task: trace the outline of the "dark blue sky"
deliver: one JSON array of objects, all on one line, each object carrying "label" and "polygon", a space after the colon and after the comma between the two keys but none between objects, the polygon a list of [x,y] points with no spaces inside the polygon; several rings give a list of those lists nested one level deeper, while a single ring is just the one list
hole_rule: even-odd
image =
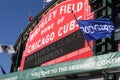
[{"label": "dark blue sky", "polygon": [[[22,32],[29,22],[28,17],[29,19],[29,15],[32,15],[33,17],[39,13],[43,8],[43,0],[0,0],[0,44],[13,45],[14,45],[17,39],[21,32]],[[3,53],[0,53],[0,63],[7,73],[9,73],[11,65],[11,62],[7,55]],[[0,76],[2,73],[0,68],[0,70]],[[11,56],[11,54],[8,55]]]}]

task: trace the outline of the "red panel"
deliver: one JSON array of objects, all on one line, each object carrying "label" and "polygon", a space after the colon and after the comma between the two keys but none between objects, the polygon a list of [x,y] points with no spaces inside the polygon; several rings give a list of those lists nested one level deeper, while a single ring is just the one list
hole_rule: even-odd
[{"label": "red panel", "polygon": [[[72,13],[70,12],[73,10],[78,20],[79,19],[92,19],[94,16],[93,12],[91,12],[90,6],[88,0],[67,0],[59,4],[55,4],[57,5],[53,8],[45,15],[44,16],[39,22],[37,26],[33,29],[34,30],[30,32],[30,35],[27,42],[24,53],[23,54],[23,58],[24,58],[45,47],[57,41],[58,40],[63,38],[80,29],[74,18]],[[89,50],[80,54],[79,52],[82,50],[86,50],[88,47],[86,44],[85,47],[82,49],[76,50],[75,52],[71,52],[70,54],[64,56],[64,57],[69,56],[73,53],[77,54],[76,55],[72,57],[68,58],[64,60],[61,61],[63,62],[76,59],[89,57],[92,56],[91,50]],[[24,59],[23,59],[21,63],[21,67],[23,67],[20,69],[23,69],[24,61]]]}]

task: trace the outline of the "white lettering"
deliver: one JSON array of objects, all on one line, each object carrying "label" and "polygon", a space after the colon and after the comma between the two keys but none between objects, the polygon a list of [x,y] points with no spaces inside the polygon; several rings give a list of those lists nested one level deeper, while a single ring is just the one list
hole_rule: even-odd
[{"label": "white lettering", "polygon": [[111,25],[100,25],[96,24],[93,26],[90,25],[90,26],[81,27],[81,29],[82,29],[84,33],[92,33],[96,32],[105,31],[112,32],[114,29],[115,28]]},{"label": "white lettering", "polygon": [[60,7],[60,14],[62,14],[71,13],[72,9],[74,12],[78,12],[81,11],[83,7],[83,3],[82,2],[78,2],[77,5],[73,3],[74,4],[67,4],[63,6]]},{"label": "white lettering", "polygon": [[68,23],[65,25],[59,28],[58,32],[58,36],[63,36],[61,35],[66,34],[70,31],[74,30],[77,26],[75,24],[75,20],[73,20],[69,23]]},{"label": "white lettering", "polygon": [[55,33],[53,32],[47,35],[41,39],[40,39],[32,44],[28,46],[27,50],[25,51],[28,51],[29,54],[31,51],[37,50],[36,49],[41,47],[47,45],[47,42],[48,44],[51,40],[52,42],[55,37]]}]

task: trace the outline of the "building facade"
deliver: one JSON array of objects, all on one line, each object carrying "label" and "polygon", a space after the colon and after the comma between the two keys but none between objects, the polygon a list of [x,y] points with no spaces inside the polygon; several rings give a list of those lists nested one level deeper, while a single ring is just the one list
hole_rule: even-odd
[{"label": "building facade", "polygon": [[[89,0],[89,4],[91,7],[91,12],[94,12],[94,19],[101,18],[110,18],[113,22],[115,24],[116,28],[115,35],[114,33],[111,37],[98,40],[93,42],[93,49],[95,53],[94,56],[105,54],[108,54],[110,52],[120,51],[120,35],[119,37],[120,31],[120,0]],[[17,54],[14,54],[12,57],[13,62],[11,68],[11,72],[17,72],[21,64],[21,60],[23,55],[23,51],[25,50],[25,47],[27,43],[27,41],[30,35],[30,33],[36,26],[39,22],[47,13],[51,9],[55,7],[56,5],[61,3],[66,0],[53,0],[52,2],[36,15],[32,21],[31,21],[20,35],[14,46],[17,52]],[[91,80],[96,78],[96,80],[119,80],[119,71],[118,69],[118,73],[112,73],[108,75],[103,71],[99,70],[101,71],[87,73],[81,74],[75,74],[62,76],[58,76],[49,78],[45,78],[42,80],[71,80],[69,79],[74,80]],[[58,57],[62,55],[57,54],[59,55],[50,54],[48,57],[47,54],[43,56],[42,57],[46,58],[41,60],[41,65],[43,60],[44,64],[46,62],[56,58],[52,56],[54,56]],[[28,61],[29,62],[25,62],[24,69],[28,69],[40,66],[41,66],[39,61],[38,65],[36,62],[36,65],[32,64]],[[37,54],[32,56],[32,57],[38,55],[39,54],[41,50],[40,50],[34,53]],[[31,59],[32,58],[28,58],[27,60]],[[31,60],[34,61],[34,58]],[[79,34],[78,32],[75,34]],[[48,60],[45,59],[47,58]],[[74,33],[73,35],[75,35]],[[82,40],[84,40],[83,38]],[[57,42],[56,44],[58,44]],[[80,49],[80,46],[79,47]],[[47,48],[46,49],[47,51]],[[51,56],[53,57],[50,57]]]}]

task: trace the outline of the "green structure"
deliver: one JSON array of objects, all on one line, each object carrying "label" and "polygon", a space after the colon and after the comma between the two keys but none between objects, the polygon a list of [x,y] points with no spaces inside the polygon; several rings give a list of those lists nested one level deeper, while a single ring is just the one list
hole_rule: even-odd
[{"label": "green structure", "polygon": [[105,73],[103,74],[107,74],[114,73],[120,68],[120,52],[113,52],[115,53],[110,53],[102,55],[96,56],[93,57],[80,60],[73,61],[64,63],[56,64],[48,66],[41,67],[37,67],[32,69],[25,70],[21,72],[17,72],[8,74],[6,75],[0,76],[0,80],[38,80],[51,77],[59,76],[75,74],[81,74],[81,73],[83,74],[93,72],[100,71]]}]

